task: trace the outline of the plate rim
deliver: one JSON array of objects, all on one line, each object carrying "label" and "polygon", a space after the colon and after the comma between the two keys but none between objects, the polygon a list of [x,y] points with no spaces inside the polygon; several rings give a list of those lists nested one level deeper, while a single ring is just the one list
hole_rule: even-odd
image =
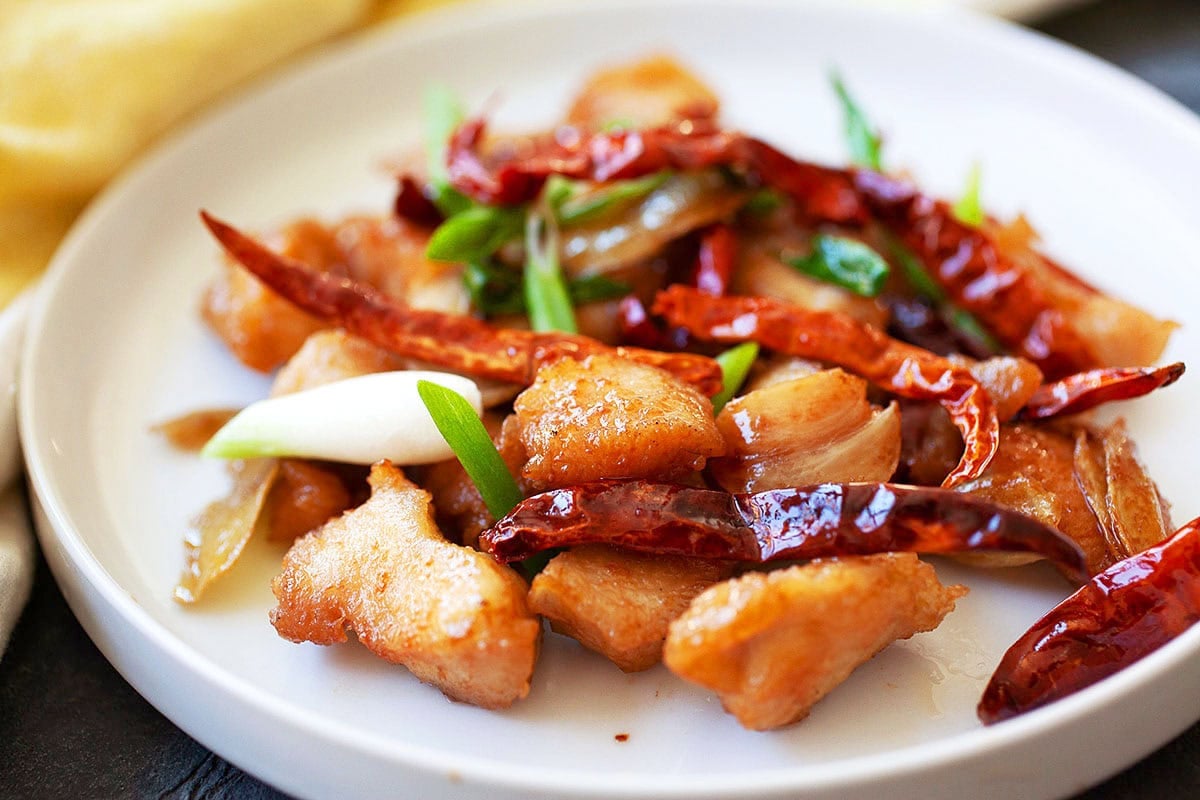
[{"label": "plate rim", "polygon": [[[96,556],[56,494],[43,445],[35,434],[40,424],[33,398],[39,381],[34,373],[44,320],[72,261],[120,198],[194,136],[262,96],[319,71],[382,48],[405,47],[426,38],[491,24],[568,13],[580,8],[606,12],[644,8],[633,0],[584,0],[568,5],[556,0],[529,0],[516,4],[488,0],[429,10],[320,48],[232,94],[165,137],[132,164],[89,205],[59,247],[37,293],[24,346],[19,384],[20,428],[30,482],[50,522],[50,530],[38,529],[43,548],[61,547],[72,575],[54,573],[60,584],[70,581],[93,591],[148,644],[182,666],[212,690],[223,690],[258,712],[295,727],[314,740],[335,742],[431,775],[457,774],[486,785],[543,792],[579,794],[581,776],[596,776],[583,770],[549,768],[535,773],[503,761],[474,756],[468,761],[437,748],[384,740],[341,722],[328,720],[289,701],[259,691],[253,683],[214,664],[197,648],[175,636],[129,596]],[[734,796],[748,791],[765,793],[837,788],[851,771],[856,782],[884,781],[936,766],[964,761],[985,752],[1019,743],[1051,726],[1068,725],[1088,716],[1096,704],[1118,698],[1179,666],[1200,648],[1199,625],[1146,658],[1106,680],[1075,695],[996,726],[971,730],[959,736],[836,761],[829,765],[808,765],[769,770],[760,775],[726,774],[643,776],[606,775],[604,791],[615,796]],[[951,18],[954,25],[968,27],[1014,57],[1033,59],[1058,72],[1104,74],[1108,88],[1190,141],[1200,154],[1200,120],[1189,110],[1145,82],[1096,57],[1045,35],[962,9],[901,10],[842,5],[829,0],[798,7],[786,0],[702,0],[701,5],[745,9],[788,9],[853,16],[889,16],[908,24],[918,17]],[[693,9],[698,4],[687,0],[655,0],[655,5]],[[904,764],[903,756],[921,751],[920,763]],[[186,721],[172,720],[190,733]]]}]

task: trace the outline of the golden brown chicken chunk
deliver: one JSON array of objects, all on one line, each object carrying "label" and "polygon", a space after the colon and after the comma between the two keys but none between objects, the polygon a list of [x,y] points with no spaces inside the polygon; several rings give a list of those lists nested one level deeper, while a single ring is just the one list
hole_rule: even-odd
[{"label": "golden brown chicken chunk", "polygon": [[298,540],[285,557],[282,571],[271,584],[279,605],[269,615],[279,635],[292,641],[328,644],[346,641],[349,629],[375,654],[407,667],[416,677],[441,689],[448,697],[488,708],[502,708],[527,695],[539,644],[542,624],[526,607],[526,584],[516,573],[478,552],[445,541],[433,522],[429,495],[409,482],[400,470],[384,461],[371,469],[372,497],[363,505]]},{"label": "golden brown chicken chunk", "polygon": [[723,452],[724,444],[714,422],[711,402],[694,388],[665,371],[610,355],[594,355],[582,361],[562,359],[540,370],[534,383],[518,397],[514,405],[528,459],[523,475],[538,487],[559,487],[601,478],[642,478],[662,481],[677,479],[703,468],[707,459]]},{"label": "golden brown chicken chunk", "polygon": [[377,346],[339,330],[323,330],[312,334],[280,370],[272,384],[271,396],[279,396],[354,377],[405,368],[403,359]]},{"label": "golden brown chicken chunk", "polygon": [[750,573],[712,587],[695,598],[687,612],[671,624],[664,650],[664,662],[676,675],[717,692],[725,709],[748,729],[767,730],[803,720],[813,705],[844,680],[856,668],[892,642],[935,628],[967,591],[965,587],[940,585],[933,569],[909,552],[817,561],[769,573]]},{"label": "golden brown chicken chunk", "polygon": [[606,656],[625,672],[645,671],[660,661],[669,623],[685,611],[695,596],[714,583],[732,575],[732,566],[724,563],[691,558],[633,553],[602,546],[586,546],[563,552],[553,558],[533,582],[528,598],[532,610],[548,618],[553,630],[576,639],[586,647]]},{"label": "golden brown chicken chunk", "polygon": [[[1051,426],[1024,423],[1002,425],[1000,445],[992,462],[980,477],[958,487],[960,491],[1019,511],[1052,526],[1077,542],[1085,552],[1088,571],[1093,574],[1112,562],[1104,537],[1076,479],[1074,461],[1074,437]],[[1026,563],[1037,558],[1023,555],[1003,554],[970,554],[961,558],[971,563],[990,566],[1002,566]]]},{"label": "golden brown chicken chunk", "polygon": [[[391,216],[383,217],[352,217],[329,226],[309,219],[291,224],[267,244],[318,271],[346,274],[412,306],[466,314],[470,302],[461,279],[461,265],[429,261],[424,257],[430,231]],[[326,326],[275,294],[242,268],[229,262],[205,295],[202,308],[203,319],[226,342],[236,357],[250,367],[266,372],[281,365],[298,350],[308,335]]]},{"label": "golden brown chicken chunk", "polygon": [[900,417],[895,404],[880,410],[866,400],[866,381],[836,368],[758,389],[729,402],[717,417],[717,425],[727,445],[726,456],[711,460],[710,471],[723,488],[731,492],[756,491],[826,482],[887,481],[896,469],[900,451]]},{"label": "golden brown chicken chunk", "polygon": [[718,98],[708,87],[673,59],[662,55],[594,72],[571,104],[567,119],[569,124],[591,129],[599,129],[612,124],[626,125],[635,128],[659,126],[678,118],[715,116],[718,110]]}]

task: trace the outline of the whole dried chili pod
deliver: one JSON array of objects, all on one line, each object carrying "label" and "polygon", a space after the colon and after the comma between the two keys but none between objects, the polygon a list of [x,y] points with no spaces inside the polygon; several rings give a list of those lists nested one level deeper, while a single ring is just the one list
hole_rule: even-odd
[{"label": "whole dried chili pod", "polygon": [[982,697],[976,713],[985,724],[992,724],[1047,704],[1085,688],[1143,658],[1200,620],[1200,517],[1184,525],[1168,540],[1119,562],[1100,573],[1034,624],[1004,655]]},{"label": "whole dried chili pod", "polygon": [[1056,377],[1100,366],[1089,346],[1054,303],[1032,271],[1008,256],[989,232],[959,220],[948,203],[928,197],[908,183],[867,169],[854,172],[854,184],[875,218],[887,226],[922,263],[955,304],[975,316],[1005,347],[1037,364],[1047,376]]},{"label": "whole dried chili pod", "polygon": [[1127,368],[1103,368],[1074,374],[1039,387],[1019,413],[1022,418],[1037,420],[1082,412],[1107,402],[1136,398],[1173,383],[1183,375],[1186,364],[1178,362],[1163,367]]},{"label": "whole dried chili pod", "polygon": [[753,182],[772,186],[795,200],[799,214],[815,220],[860,224],[867,222],[867,211],[848,172],[796,160],[758,139],[720,128],[709,118],[684,119],[658,128],[587,133],[571,127],[559,128],[554,135],[511,149],[494,158],[485,157],[479,150],[487,127],[484,119],[466,121],[452,134],[447,150],[447,171],[454,188],[480,203],[508,205],[531,201],[551,174],[557,174],[572,178],[605,181],[638,177],[665,169],[688,170],[722,165],[741,171]]},{"label": "whole dried chili pod", "polygon": [[426,195],[421,185],[410,175],[405,174],[399,177],[397,191],[393,204],[393,211],[396,216],[426,227],[435,227],[445,219],[442,213]]},{"label": "whole dried chili pod", "polygon": [[228,253],[272,290],[308,313],[397,354],[473,375],[528,385],[541,365],[563,357],[581,359],[595,353],[608,352],[666,370],[711,396],[721,389],[721,369],[708,357],[683,353],[666,353],[629,347],[612,348],[585,336],[496,328],[474,317],[410,308],[395,302],[368,286],[343,277],[317,271],[273,251],[225,223],[201,211],[202,220]]},{"label": "whole dried chili pod", "polygon": [[753,341],[778,352],[837,364],[900,396],[913,399],[936,400],[945,408],[964,439],[965,449],[959,464],[943,481],[946,489],[978,477],[991,461],[999,444],[999,423],[992,399],[965,366],[889,337],[881,331],[836,312],[816,311],[770,298],[754,297],[712,297],[696,290],[676,285],[658,294],[653,311],[700,339],[728,342]]},{"label": "whole dried chili pod", "polygon": [[1014,511],[950,490],[882,483],[835,483],[741,494],[632,480],[604,480],[548,491],[526,499],[479,537],[480,547],[503,562],[519,560],[549,548],[598,543],[644,552],[758,563],[887,552],[949,553],[983,550],[1030,552],[1046,557],[1080,580],[1086,579],[1083,553],[1074,542],[1041,522]]},{"label": "whole dried chili pod", "polygon": [[[1037,363],[1044,373],[1054,378],[1101,366],[1095,355],[1031,269],[1010,257],[991,232],[959,221],[948,203],[926,196],[909,183],[870,170],[833,168],[793,158],[761,140],[719,127],[710,119],[683,120],[660,128],[589,133],[566,127],[529,148],[513,149],[492,160],[479,152],[486,124],[480,118],[464,124],[453,134],[446,158],[453,186],[479,202],[509,204],[531,201],[551,173],[599,181],[636,177],[667,168],[683,170],[723,165],[743,174],[749,182],[772,187],[794,200],[798,215],[810,221],[859,226],[877,218],[914,253],[957,306],[973,314],[1007,348]],[[1090,291],[1096,291],[1048,258],[1040,257],[1045,270]]]},{"label": "whole dried chili pod", "polygon": [[725,223],[715,223],[701,231],[698,251],[689,283],[701,292],[715,296],[722,296],[727,293],[733,274],[736,262],[738,245],[736,233],[732,227]]}]

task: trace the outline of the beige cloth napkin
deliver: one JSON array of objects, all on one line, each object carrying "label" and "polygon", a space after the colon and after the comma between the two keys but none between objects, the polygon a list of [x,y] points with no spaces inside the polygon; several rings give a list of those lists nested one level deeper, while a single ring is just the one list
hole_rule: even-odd
[{"label": "beige cloth napkin", "polygon": [[9,305],[0,316],[0,653],[4,648],[29,593],[35,557],[21,493],[10,486],[17,474],[19,450],[15,419],[15,381],[28,297],[10,305],[10,301],[41,272],[68,227],[91,196],[132,159],[169,128],[214,99],[304,49],[359,26],[441,3],[445,0],[67,0],[0,0],[0,308]]}]

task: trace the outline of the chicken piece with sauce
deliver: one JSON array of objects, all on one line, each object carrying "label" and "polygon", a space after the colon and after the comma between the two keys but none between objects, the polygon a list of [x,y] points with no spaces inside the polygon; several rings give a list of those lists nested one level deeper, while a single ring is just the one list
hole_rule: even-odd
[{"label": "chicken piece with sauce", "polygon": [[868,556],[818,560],[769,573],[752,572],[717,585],[700,594],[685,613],[671,624],[664,650],[664,663],[680,677],[717,692],[725,709],[747,728],[764,731],[797,722],[807,716],[812,706],[860,666],[892,642],[935,628],[968,590],[964,586],[940,584],[932,568],[909,552]]},{"label": "chicken piece with sauce", "polygon": [[663,370],[610,355],[593,355],[582,361],[562,359],[540,370],[534,383],[516,399],[514,406],[528,459],[522,474],[537,488],[559,487],[602,478],[682,479],[703,468],[708,458],[722,454],[725,445],[714,423],[711,402],[696,389]]},{"label": "chicken piece with sauce", "polygon": [[669,624],[687,609],[693,598],[703,590],[733,574],[733,565],[722,562],[676,556],[639,554],[603,546],[583,546],[556,555],[533,581],[529,597],[531,609],[549,619],[553,630],[573,638],[615,663],[622,671],[633,672],[649,669],[660,661]]},{"label": "chicken piece with sauce", "polygon": [[373,653],[408,668],[416,677],[441,689],[448,697],[487,708],[504,708],[527,695],[540,641],[541,624],[526,605],[526,584],[516,573],[477,551],[447,542],[433,522],[429,494],[409,482],[398,468],[382,461],[371,469],[372,496],[365,504],[298,540],[285,556],[282,572],[271,582],[278,604],[269,617],[279,634],[289,640],[327,645],[346,641],[348,629]]}]

